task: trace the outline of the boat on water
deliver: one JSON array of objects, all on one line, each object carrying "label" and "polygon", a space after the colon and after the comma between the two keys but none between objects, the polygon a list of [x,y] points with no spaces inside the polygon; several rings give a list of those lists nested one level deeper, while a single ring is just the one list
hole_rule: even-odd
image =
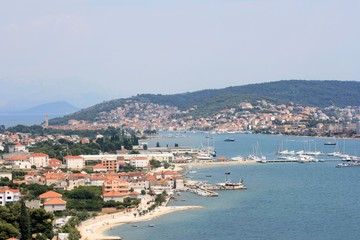
[{"label": "boat on water", "polygon": [[325,142],[324,145],[336,145],[336,142]]},{"label": "boat on water", "polygon": [[243,180],[242,177],[238,183],[230,181],[231,180],[227,179],[223,182],[218,183],[215,185],[221,189],[230,190],[246,189],[246,187],[243,183]]},{"label": "boat on water", "polygon": [[234,156],[236,157],[232,157],[231,160],[236,161],[242,161],[245,159],[241,156]]},{"label": "boat on water", "polygon": [[360,161],[353,161],[355,162],[340,163],[336,165],[336,168],[349,167],[351,167],[360,166]]},{"label": "boat on water", "polygon": [[227,138],[223,141],[228,142],[234,142],[236,140],[233,138]]},{"label": "boat on water", "polygon": [[225,175],[230,175],[231,171],[230,173],[230,170],[226,170],[228,171],[225,171]]}]

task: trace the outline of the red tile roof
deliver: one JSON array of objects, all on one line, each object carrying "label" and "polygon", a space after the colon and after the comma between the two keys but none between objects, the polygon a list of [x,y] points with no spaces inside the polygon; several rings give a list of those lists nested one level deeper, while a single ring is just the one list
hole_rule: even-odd
[{"label": "red tile roof", "polygon": [[60,198],[53,198],[49,200],[45,202],[44,201],[44,205],[66,205],[67,202],[63,200]]},{"label": "red tile roof", "polygon": [[49,191],[44,193],[40,195],[39,194],[40,199],[53,198],[61,198],[62,196],[62,195],[56,192],[52,191]]},{"label": "red tile roof", "polygon": [[14,193],[18,193],[20,191],[18,189],[14,189],[7,187],[2,187],[4,188],[0,188],[0,193],[5,193],[3,192],[9,191]]},{"label": "red tile roof", "polygon": [[42,153],[32,153],[28,156],[31,157],[50,157],[46,154]]},{"label": "red tile roof", "polygon": [[27,158],[27,156],[16,156],[18,157],[13,157],[6,159],[9,161],[17,161],[26,160]]},{"label": "red tile roof", "polygon": [[117,191],[110,191],[112,192],[107,192],[103,193],[103,196],[106,197],[124,197],[128,195],[129,194],[119,192]]},{"label": "red tile roof", "polygon": [[105,166],[101,164],[95,164],[97,165],[93,166],[93,169],[106,169],[106,166]]}]

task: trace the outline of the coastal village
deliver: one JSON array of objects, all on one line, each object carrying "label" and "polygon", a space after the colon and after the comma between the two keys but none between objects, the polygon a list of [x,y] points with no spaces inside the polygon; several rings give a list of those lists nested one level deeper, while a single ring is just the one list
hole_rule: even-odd
[{"label": "coastal village", "polygon": [[[190,147],[156,148],[148,148],[144,145],[133,146],[131,151],[123,148],[114,154],[103,153],[96,155],[66,155],[62,159],[50,158],[48,154],[40,152],[30,152],[31,147],[39,142],[50,139],[54,141],[65,138],[69,141],[73,141],[82,144],[87,144],[95,139],[83,138],[77,136],[51,135],[31,138],[29,134],[10,134],[6,133],[0,135],[2,143],[6,143],[8,147],[8,153],[3,153],[0,162],[0,177],[1,181],[0,192],[0,206],[5,206],[10,203],[18,202],[25,196],[25,206],[30,209],[43,209],[47,212],[56,213],[53,224],[55,234],[54,239],[73,239],[63,228],[71,218],[71,215],[63,216],[62,212],[66,214],[68,208],[76,210],[61,193],[71,192],[84,187],[94,187],[99,189],[101,199],[105,206],[93,212],[94,217],[112,214],[127,214],[132,222],[136,216],[140,217],[155,211],[160,211],[164,207],[171,197],[179,191],[190,191],[202,196],[215,196],[219,195],[213,190],[236,190],[247,189],[242,183],[234,183],[226,182],[215,186],[205,185],[185,179],[183,174],[187,171],[187,162],[202,164],[209,161],[201,160],[201,155],[205,153],[204,150],[193,149]],[[24,186],[47,186],[43,192],[30,198],[26,197],[27,193]],[[78,226],[83,239],[95,239],[86,237],[90,232]],[[212,157],[212,162],[224,163],[225,159]],[[126,208],[116,203],[131,203]],[[124,171],[126,167],[131,167],[133,171]],[[157,201],[157,197],[163,195],[164,199]],[[176,210],[172,206],[171,211]],[[106,239],[100,236],[99,239]],[[106,229],[101,225],[101,229]]]},{"label": "coastal village", "polygon": [[[228,159],[223,157],[215,157],[214,149],[194,149],[190,147],[148,147],[145,143],[134,145],[127,149],[123,145],[115,152],[109,153],[100,151],[96,154],[83,154],[73,155],[67,145],[72,144],[88,145],[101,143],[106,136],[99,134],[92,138],[77,135],[55,134],[35,135],[28,133],[4,131],[0,135],[0,149],[2,153],[0,161],[0,206],[5,207],[12,203],[23,202],[27,209],[40,209],[53,214],[51,222],[53,230],[49,235],[53,239],[120,239],[116,237],[105,237],[101,233],[112,226],[120,223],[138,221],[169,212],[187,209],[198,208],[198,206],[178,207],[166,207],[168,200],[180,191],[189,191],[202,196],[218,196],[218,190],[242,190],[247,188],[241,181],[237,183],[227,181],[213,185],[186,179],[184,175],[189,171],[188,166],[196,164],[241,164],[266,162],[266,159],[248,157]],[[360,110],[356,106],[343,109],[332,107],[324,109],[289,105],[275,105],[260,100],[256,105],[248,102],[241,102],[238,109],[226,109],[212,117],[202,118],[194,118],[189,114],[193,109],[181,113],[177,108],[149,103],[129,102],[123,108],[119,108],[108,113],[101,113],[98,119],[92,123],[80,120],[69,120],[66,126],[49,125],[47,118],[43,125],[44,129],[64,131],[94,131],[111,127],[115,129],[129,129],[141,137],[145,132],[168,131],[184,132],[189,131],[203,131],[215,133],[261,133],[318,136],[348,136],[357,137],[360,133]],[[55,158],[44,152],[33,152],[31,148],[51,141],[61,146],[65,154],[60,158]],[[85,208],[78,209],[83,196],[90,194],[87,189],[96,189],[96,194],[91,196],[100,199],[100,205],[95,209],[90,210]],[[29,197],[30,186],[46,186]],[[296,161],[310,162],[315,158],[301,154],[305,160],[298,158]],[[86,216],[74,224],[74,219],[80,219],[77,214],[86,211]],[[18,239],[18,234],[12,235],[10,230],[7,239]],[[41,239],[39,233],[34,233],[34,239]],[[69,197],[77,194],[78,199]],[[309,128],[309,121],[314,123]],[[281,161],[295,161],[287,159]]]}]

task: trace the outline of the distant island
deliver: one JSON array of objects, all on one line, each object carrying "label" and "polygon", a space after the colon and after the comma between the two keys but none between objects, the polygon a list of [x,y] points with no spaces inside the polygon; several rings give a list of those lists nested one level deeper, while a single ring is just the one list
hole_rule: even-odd
[{"label": "distant island", "polygon": [[148,130],[179,131],[246,132],[276,134],[287,134],[311,136],[358,136],[360,131],[359,120],[359,112],[360,100],[358,96],[360,89],[360,82],[352,81],[322,81],[286,80],[280,81],[217,89],[197,91],[197,92],[168,95],[141,94],[130,98],[119,99],[103,102],[60,118],[54,118],[49,121],[49,128],[74,129],[103,129],[109,127],[120,127],[133,128],[141,132]]}]

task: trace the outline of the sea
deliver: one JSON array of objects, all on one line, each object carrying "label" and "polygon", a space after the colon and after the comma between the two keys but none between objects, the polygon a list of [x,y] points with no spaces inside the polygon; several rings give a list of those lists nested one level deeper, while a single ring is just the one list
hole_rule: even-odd
[{"label": "sea", "polygon": [[[106,235],[119,236],[126,240],[181,240],[186,239],[207,240],[211,239],[232,240],[290,240],[302,240],[306,239],[319,240],[360,239],[360,167],[335,168],[341,160],[323,155],[318,157],[327,161],[308,163],[272,163],[245,165],[218,166],[194,168],[187,176],[195,180],[207,181],[212,184],[224,181],[226,177],[235,182],[242,178],[248,189],[236,191],[219,191],[219,197],[203,197],[187,192],[182,192],[169,202],[169,206],[190,205],[200,205],[205,208],[171,213],[149,221],[136,223],[137,227],[132,224],[124,224],[107,231]],[[162,146],[185,146],[202,147],[211,146],[216,149],[218,157],[225,157],[229,158],[240,155],[245,156],[254,152],[255,147],[269,159],[276,159],[275,151],[285,149],[298,151],[303,150],[320,151],[324,153],[339,151],[354,155],[360,156],[360,140],[352,139],[336,139],[336,145],[324,145],[324,143],[335,139],[249,134],[213,134],[209,135],[205,133],[161,133],[159,138],[147,140],[149,147],[154,147],[158,143]],[[225,142],[225,138],[235,138],[234,142]],[[230,171],[231,175],[225,175],[224,171]]]},{"label": "sea", "polygon": [[18,125],[25,125],[29,126],[34,125],[40,125],[43,121],[44,123],[45,116],[43,115],[26,115],[4,114],[0,114],[0,125],[4,125],[6,128],[11,127]]}]

